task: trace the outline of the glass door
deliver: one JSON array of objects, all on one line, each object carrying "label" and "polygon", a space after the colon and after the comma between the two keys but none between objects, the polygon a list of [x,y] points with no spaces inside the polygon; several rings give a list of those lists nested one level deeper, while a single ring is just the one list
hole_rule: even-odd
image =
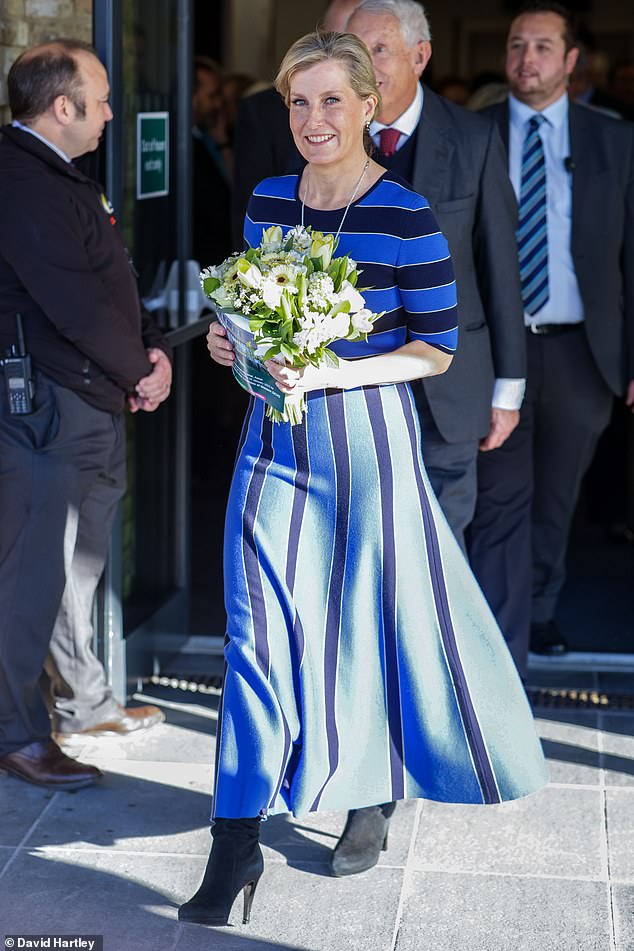
[{"label": "glass door", "polygon": [[157,673],[162,655],[174,652],[187,636],[189,592],[190,480],[190,341],[205,329],[197,278],[190,265],[191,204],[189,175],[191,128],[191,0],[94,0],[94,42],[110,76],[114,120],[109,124],[105,147],[104,179],[137,271],[141,297],[174,347],[174,381],[171,398],[153,414],[138,413],[127,418],[128,452],[128,489],[112,540],[110,560],[98,609],[99,647],[117,695],[122,698],[138,677]]}]

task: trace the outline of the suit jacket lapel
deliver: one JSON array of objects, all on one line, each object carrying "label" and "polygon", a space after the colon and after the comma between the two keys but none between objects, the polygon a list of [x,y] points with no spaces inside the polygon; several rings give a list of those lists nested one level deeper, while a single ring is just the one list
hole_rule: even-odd
[{"label": "suit jacket lapel", "polygon": [[572,238],[573,250],[578,245],[581,235],[592,234],[594,230],[593,221],[598,212],[596,205],[602,201],[602,177],[608,168],[604,155],[597,146],[596,139],[591,126],[592,113],[584,106],[571,104],[569,110],[570,152],[572,183]]},{"label": "suit jacket lapel", "polygon": [[451,137],[451,125],[446,121],[438,96],[424,86],[424,98],[423,109],[416,133],[416,140],[413,179],[412,183],[414,190],[424,195],[432,205],[443,197],[443,185],[448,172],[455,147]]}]

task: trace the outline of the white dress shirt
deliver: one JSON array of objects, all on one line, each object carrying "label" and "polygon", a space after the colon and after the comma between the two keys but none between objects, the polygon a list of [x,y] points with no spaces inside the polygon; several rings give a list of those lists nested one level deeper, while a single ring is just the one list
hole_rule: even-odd
[{"label": "white dress shirt", "polygon": [[373,120],[370,126],[370,134],[377,148],[380,148],[380,131],[387,128],[393,128],[398,130],[401,134],[396,146],[396,150],[400,149],[417,128],[421,116],[424,99],[424,94],[421,84],[417,83],[416,91],[414,99],[402,115],[389,125],[382,123],[377,120]]},{"label": "white dress shirt", "polygon": [[[524,314],[527,326],[533,324],[580,323],[584,318],[584,311],[571,253],[572,203],[572,177],[568,115],[569,111],[567,94],[566,93],[540,113],[547,120],[541,124],[539,132],[542,140],[546,167],[549,299],[535,315]],[[529,121],[537,112],[509,94],[510,125],[509,132],[509,172],[512,184],[519,201],[521,178],[522,152]]]},{"label": "white dress shirt", "polygon": [[[370,127],[370,134],[377,148],[380,144],[380,130],[387,128],[396,128],[401,134],[396,146],[397,150],[401,148],[416,129],[420,120],[424,102],[424,92],[422,86],[418,82],[414,99],[402,115],[389,125],[373,120]],[[525,388],[525,379],[513,379],[499,378],[495,380],[492,401],[492,406],[499,409],[516,410],[520,408],[523,399]]]}]

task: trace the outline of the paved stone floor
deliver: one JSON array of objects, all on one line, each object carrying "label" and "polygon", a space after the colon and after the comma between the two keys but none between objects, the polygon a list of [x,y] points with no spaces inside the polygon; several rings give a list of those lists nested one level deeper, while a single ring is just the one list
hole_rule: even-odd
[{"label": "paved stone floor", "polygon": [[[197,887],[209,847],[208,816],[217,696],[155,689],[152,697],[164,706],[168,722],[143,735],[74,744],[69,751],[102,767],[108,775],[98,786],[72,794],[46,792],[0,774],[0,942],[8,934],[104,935],[105,951],[444,951],[634,951],[634,714],[544,708],[535,712],[551,770],[552,783],[538,795],[519,802],[483,808],[410,801],[399,806],[390,831],[390,847],[374,870],[344,880],[328,876],[328,857],[344,822],[342,814],[326,814],[300,822],[277,816],[264,825],[266,872],[256,893],[251,926],[241,925],[241,901],[236,902],[230,928],[214,929],[177,923],[176,909]],[[615,677],[618,691],[632,685],[632,678]],[[566,681],[566,672],[557,671],[558,683]]]}]

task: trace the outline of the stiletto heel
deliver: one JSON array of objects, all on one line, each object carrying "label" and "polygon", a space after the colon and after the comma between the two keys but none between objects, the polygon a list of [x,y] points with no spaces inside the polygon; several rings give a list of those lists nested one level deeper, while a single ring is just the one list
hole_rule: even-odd
[{"label": "stiletto heel", "polygon": [[264,862],[259,843],[259,831],[260,817],[252,819],[216,819],[211,831],[213,843],[202,883],[195,895],[178,909],[178,920],[213,926],[227,926],[233,904],[240,891],[243,890],[243,924],[249,923],[256,886],[263,872]]},{"label": "stiletto heel", "polygon": [[388,847],[388,842],[389,830],[386,830],[385,835],[382,846],[382,851],[387,851]]},{"label": "stiletto heel", "polygon": [[243,924],[248,924],[250,921],[251,910],[257,885],[259,880],[254,880],[246,885],[243,890]]}]

